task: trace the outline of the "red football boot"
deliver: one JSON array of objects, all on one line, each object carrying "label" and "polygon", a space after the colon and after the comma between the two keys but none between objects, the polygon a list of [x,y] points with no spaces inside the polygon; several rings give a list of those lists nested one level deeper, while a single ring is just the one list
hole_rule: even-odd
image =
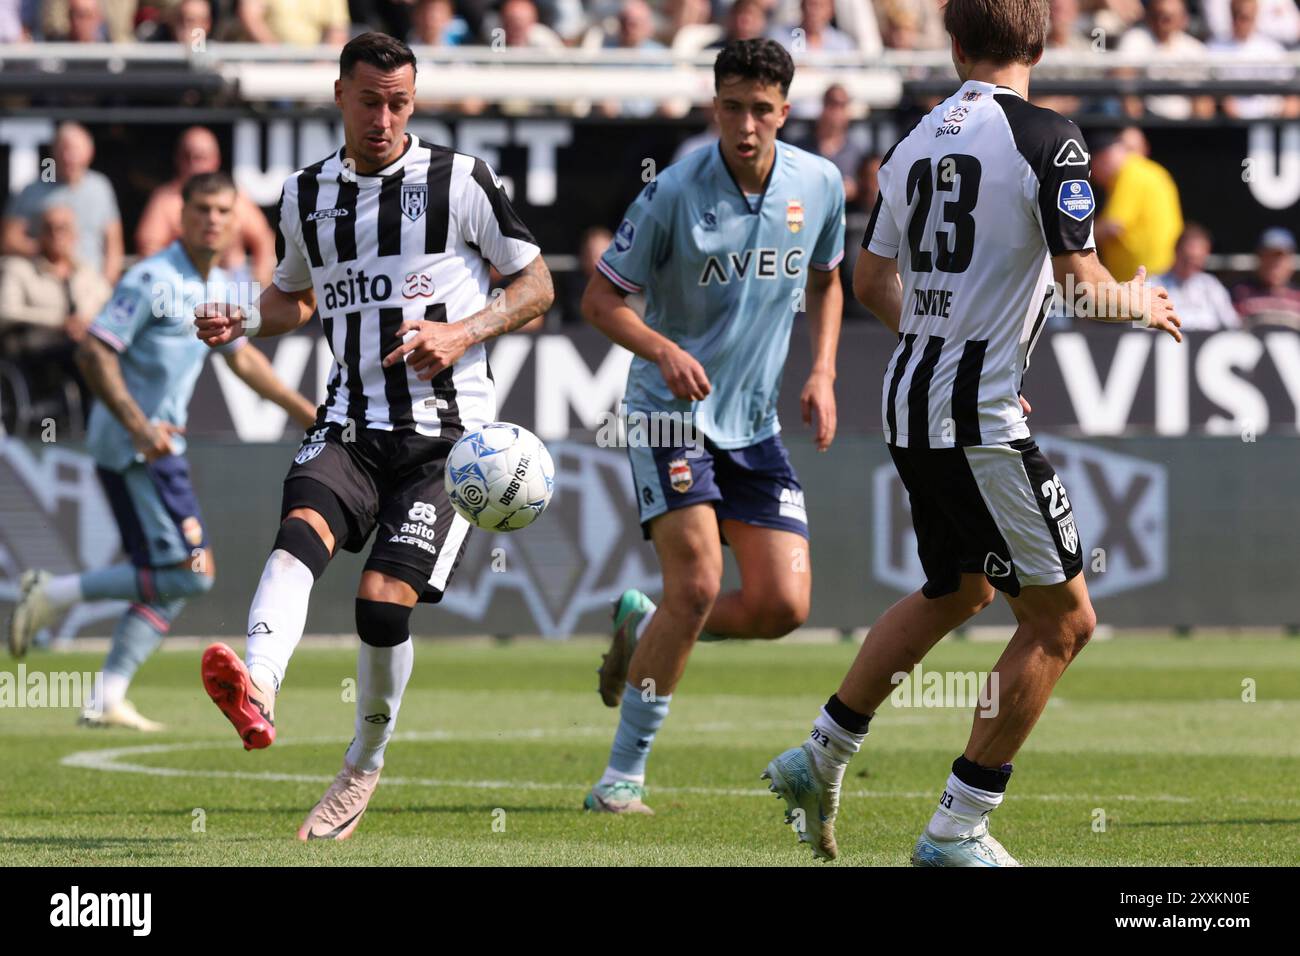
[{"label": "red football boot", "polygon": [[252,680],[243,661],[226,644],[216,643],[206,649],[202,657],[201,671],[204,687],[209,696],[234,726],[243,741],[246,750],[267,748],[275,740],[274,709],[274,691],[265,691]]}]

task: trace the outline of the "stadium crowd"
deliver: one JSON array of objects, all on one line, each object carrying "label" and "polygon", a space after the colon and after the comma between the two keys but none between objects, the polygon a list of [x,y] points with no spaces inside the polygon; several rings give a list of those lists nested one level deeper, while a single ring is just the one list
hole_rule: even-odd
[{"label": "stadium crowd", "polygon": [[[623,0],[0,0],[0,43],[59,41],[80,43],[154,41],[191,43],[198,35],[218,40],[301,46],[342,44],[351,35],[373,29],[429,46],[496,45],[550,48],[597,47],[694,52],[733,39],[767,35],[803,50],[875,53],[885,50],[941,50],[947,47],[938,0]],[[1052,47],[1083,50],[1112,49],[1151,56],[1199,54],[1203,49],[1244,50],[1257,55],[1300,45],[1300,8],[1291,0],[1052,0]]]}]

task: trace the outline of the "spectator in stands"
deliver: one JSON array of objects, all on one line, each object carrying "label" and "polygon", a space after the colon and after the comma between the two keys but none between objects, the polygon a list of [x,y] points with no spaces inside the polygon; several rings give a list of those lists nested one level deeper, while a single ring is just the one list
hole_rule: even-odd
[{"label": "spectator in stands", "polygon": [[165,12],[162,26],[150,37],[153,41],[178,43],[190,50],[202,49],[211,35],[213,26],[212,9],[209,0],[179,0]]},{"label": "spectator in stands", "polygon": [[0,279],[0,325],[7,329],[16,325],[33,327],[46,332],[29,337],[27,345],[52,345],[80,342],[89,326],[111,295],[112,286],[98,270],[77,261],[77,219],[74,210],[66,205],[47,205],[41,213],[36,252],[30,256],[15,256],[6,260]]},{"label": "spectator in stands", "polygon": [[68,19],[67,32],[60,38],[65,42],[85,44],[107,42],[109,38],[109,29],[99,0],[69,0],[67,7]]},{"label": "spectator in stands", "polygon": [[1176,305],[1183,331],[1211,331],[1239,328],[1242,324],[1227,290],[1217,278],[1204,270],[1212,249],[1212,238],[1208,230],[1196,223],[1188,223],[1177,243],[1173,268],[1166,274],[1152,279],[1153,284],[1165,287]]},{"label": "spectator in stands", "polygon": [[834,9],[832,0],[800,0],[801,17],[798,24],[790,26],[774,26],[768,33],[770,38],[780,43],[793,53],[813,52],[844,53],[857,51],[857,45],[850,36],[832,25]]},{"label": "spectator in stands", "polygon": [[42,32],[46,39],[62,39],[72,42],[102,42],[109,41],[123,43],[135,41],[135,19],[137,11],[137,0],[40,0]]},{"label": "spectator in stands", "polygon": [[916,12],[907,5],[896,2],[889,2],[883,5],[879,22],[883,46],[892,50],[912,51],[920,48],[920,20]]},{"label": "spectator in stands", "polygon": [[1091,19],[1093,27],[1101,29],[1107,38],[1107,46],[1113,49],[1115,42],[1128,28],[1141,21],[1145,15],[1143,0],[1084,0],[1084,9]]},{"label": "spectator in stands", "polygon": [[[1092,49],[1091,40],[1085,36],[1081,26],[1080,0],[1051,0],[1049,26],[1046,45],[1046,50],[1067,53],[1089,53]],[[1085,101],[1077,95],[1032,95],[1032,101],[1035,105],[1058,112],[1066,116],[1073,116],[1083,111]],[[1088,73],[1070,71],[1064,74],[1067,78],[1088,77]]]},{"label": "spectator in stands", "polygon": [[[1231,0],[1232,31],[1230,39],[1210,41],[1209,49],[1212,54],[1233,57],[1240,60],[1257,62],[1222,70],[1222,78],[1232,80],[1269,80],[1285,82],[1295,77],[1294,67],[1258,65],[1258,61],[1279,60],[1286,54],[1283,46],[1257,29],[1260,6],[1259,0]],[[1224,114],[1237,119],[1294,118],[1300,115],[1300,96],[1292,94],[1285,96],[1261,95],[1226,97],[1222,103]]]},{"label": "spectator in stands", "polygon": [[884,46],[892,49],[931,50],[948,49],[949,38],[943,26],[942,15],[942,5],[931,0],[874,0],[875,17]]},{"label": "spectator in stands", "polygon": [[[1295,0],[1260,0],[1256,26],[1259,33],[1286,47],[1294,47],[1300,43],[1300,7]],[[1202,15],[1213,39],[1227,40],[1234,35],[1233,15],[1231,0],[1201,0]]]},{"label": "spectator in stands", "polygon": [[311,46],[322,45],[340,47],[348,41],[351,23],[346,0],[238,0],[238,19],[249,41],[264,44],[283,44],[295,46]]},{"label": "spectator in stands", "polygon": [[613,238],[612,233],[605,227],[595,226],[584,230],[580,240],[578,255],[578,268],[561,274],[560,299],[563,321],[576,324],[584,323],[581,311],[581,302],[586,288],[596,270],[596,263],[609,246]]},{"label": "spectator in stands", "polygon": [[[1117,48],[1119,53],[1141,57],[1144,63],[1162,59],[1185,59],[1203,57],[1206,47],[1187,32],[1188,16],[1184,0],[1150,0],[1145,25],[1132,28],[1122,38]],[[1214,117],[1215,107],[1213,98],[1163,95],[1144,98],[1128,97],[1125,101],[1126,112],[1133,118],[1140,118],[1146,110],[1157,116],[1173,120]],[[1154,79],[1198,81],[1202,71],[1195,67],[1150,69],[1148,76]]]},{"label": "spectator in stands", "polygon": [[464,20],[456,15],[452,0],[417,0],[411,18],[411,32],[407,39],[409,44],[445,47],[462,45],[471,42],[468,26]]},{"label": "spectator in stands", "polygon": [[662,43],[670,46],[681,29],[685,27],[701,27],[712,23],[712,9],[709,0],[668,0],[664,5],[663,27],[658,37]]},{"label": "spectator in stands", "polygon": [[1280,325],[1300,330],[1300,289],[1294,284],[1296,243],[1295,235],[1285,228],[1276,227],[1265,230],[1257,247],[1258,263],[1255,276],[1234,288],[1233,297],[1238,313],[1247,327]]},{"label": "spectator in stands", "polygon": [[837,83],[827,87],[822,100],[822,110],[814,125],[810,137],[794,143],[799,147],[827,158],[838,168],[844,181],[846,201],[852,202],[857,193],[857,169],[867,151],[867,145],[859,131],[852,128],[849,95],[843,86]]},{"label": "spectator in stands", "polygon": [[1174,180],[1162,166],[1135,150],[1118,134],[1111,132],[1095,135],[1092,142],[1092,181],[1106,191],[1107,197],[1095,224],[1095,238],[1102,261],[1118,281],[1126,282],[1133,278],[1140,266],[1146,266],[1149,276],[1166,272],[1173,266],[1176,242],[1183,230],[1180,196]]},{"label": "spectator in stands", "polygon": [[45,207],[54,203],[76,209],[79,223],[78,261],[100,271],[110,283],[116,282],[122,271],[124,252],[122,223],[113,188],[106,176],[89,168],[94,156],[94,140],[81,124],[64,122],[57,128],[51,152],[53,162],[48,167],[43,163],[40,177],[25,187],[11,202],[5,212],[0,249],[4,254],[32,257],[38,253],[38,243],[34,235]]},{"label": "spectator in stands", "polygon": [[555,49],[564,47],[562,41],[553,31],[541,24],[537,5],[531,0],[505,0],[500,9],[500,24],[506,46],[545,49]]},{"label": "spectator in stands", "polygon": [[753,39],[763,36],[767,28],[768,12],[761,0],[735,0],[727,11],[724,23],[725,31],[723,37],[709,45],[710,50],[720,48],[733,41]]},{"label": "spectator in stands", "polygon": [[[654,13],[644,0],[624,0],[617,17],[618,29],[616,34],[605,38],[603,46],[607,49],[646,51],[663,50],[664,46],[654,38]],[[642,118],[654,115],[659,110],[659,101],[650,96],[606,101],[601,106],[601,112],[607,116],[626,116]]]},{"label": "spectator in stands", "polygon": [[[135,236],[136,251],[142,258],[157,253],[181,236],[182,185],[194,175],[219,171],[221,167],[220,147],[215,135],[205,127],[195,126],[184,131],[178,140],[174,157],[175,177],[154,190],[140,217]],[[269,284],[276,262],[274,234],[265,216],[244,191],[238,190],[232,226],[237,231],[234,241],[229,243],[219,265],[236,280],[254,279],[265,287]]]}]

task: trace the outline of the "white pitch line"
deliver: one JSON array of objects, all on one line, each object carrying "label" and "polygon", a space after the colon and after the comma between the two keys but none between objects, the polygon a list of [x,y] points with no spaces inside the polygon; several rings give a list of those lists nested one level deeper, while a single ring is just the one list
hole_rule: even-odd
[{"label": "white pitch line", "polygon": [[[215,749],[230,749],[230,742],[213,740],[80,751],[65,756],[58,762],[65,767],[102,771],[134,773],[162,777],[217,778],[272,782],[320,783],[333,780],[333,775],[322,775],[163,767],[122,761],[127,757]],[[449,789],[554,791],[583,792],[588,788],[583,784],[511,780],[463,780],[405,777],[384,777],[384,784]],[[558,730],[530,729],[507,733],[499,732],[458,733],[447,731],[415,732],[394,735],[393,739],[410,742],[488,740],[508,736],[512,739],[586,737],[608,734],[607,728],[574,728]],[[1080,794],[1018,794],[1015,799],[1052,802],[1147,802],[1188,804],[1196,802],[1194,798],[1170,794],[1110,794],[1103,796]],[[767,789],[721,788],[690,786],[655,786],[656,793],[738,797],[770,797]],[[900,791],[845,790],[843,796],[859,798],[927,799],[934,797],[933,791]],[[305,744],[347,744],[351,738],[335,737],[284,739],[278,746]],[[694,729],[736,729],[734,724],[712,724]],[[1283,800],[1282,803],[1300,803],[1300,800]]]}]

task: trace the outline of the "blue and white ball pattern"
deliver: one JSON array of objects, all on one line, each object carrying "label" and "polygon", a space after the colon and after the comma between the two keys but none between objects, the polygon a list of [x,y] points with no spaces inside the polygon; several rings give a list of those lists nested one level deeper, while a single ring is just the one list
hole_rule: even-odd
[{"label": "blue and white ball pattern", "polygon": [[465,435],[455,443],[446,462],[446,488],[451,504],[460,515],[477,527],[494,532],[514,531],[529,526],[549,505],[554,485],[554,464],[544,444],[528,430],[513,424],[497,422]]}]

